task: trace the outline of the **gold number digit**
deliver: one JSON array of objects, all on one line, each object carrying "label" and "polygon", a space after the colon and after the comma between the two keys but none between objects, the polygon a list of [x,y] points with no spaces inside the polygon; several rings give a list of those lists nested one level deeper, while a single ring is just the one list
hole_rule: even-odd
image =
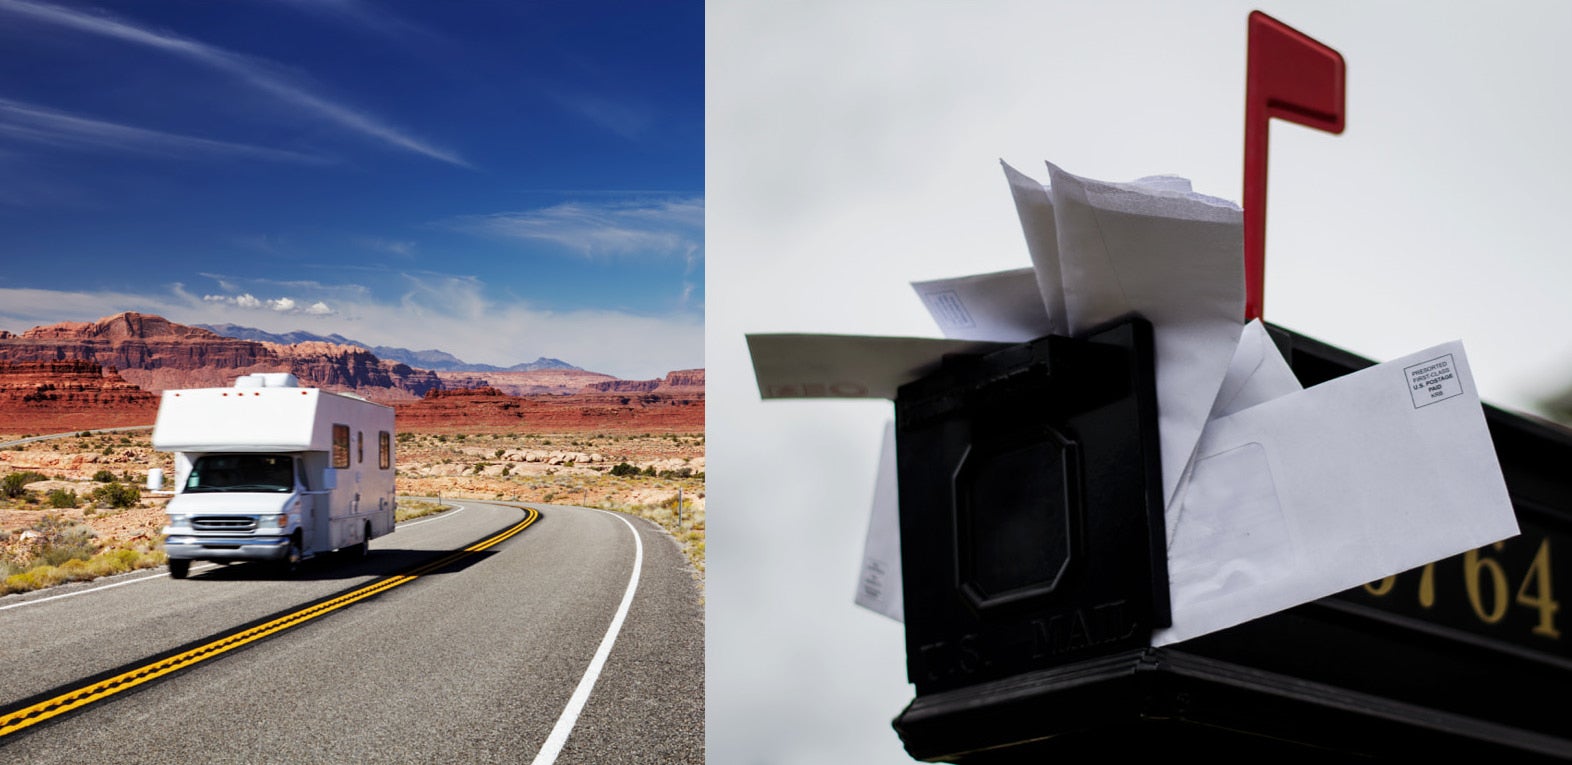
[{"label": "gold number digit", "polygon": [[[1477,616],[1487,624],[1496,624],[1504,617],[1507,606],[1507,581],[1504,571],[1498,561],[1492,558],[1482,558],[1478,549],[1466,551],[1463,562],[1465,586],[1469,600]],[[1491,609],[1487,612],[1482,601],[1481,584],[1481,572],[1488,572],[1491,578]],[[1500,550],[1503,545],[1497,542],[1494,549]]]},{"label": "gold number digit", "polygon": [[[1544,539],[1539,547],[1524,579],[1517,591],[1515,600],[1519,604],[1537,609],[1539,613],[1539,623],[1531,632],[1538,635],[1558,639],[1560,635],[1554,624],[1554,617],[1560,606],[1553,598],[1549,539]],[[1535,593],[1532,597],[1528,592],[1531,582]]]},{"label": "gold number digit", "polygon": [[1418,600],[1420,605],[1425,608],[1431,608],[1435,603],[1434,563],[1424,565],[1419,584]]},{"label": "gold number digit", "polygon": [[1377,581],[1366,583],[1363,588],[1371,594],[1377,596],[1384,596],[1392,591],[1395,586],[1396,580],[1396,576],[1389,576]]}]

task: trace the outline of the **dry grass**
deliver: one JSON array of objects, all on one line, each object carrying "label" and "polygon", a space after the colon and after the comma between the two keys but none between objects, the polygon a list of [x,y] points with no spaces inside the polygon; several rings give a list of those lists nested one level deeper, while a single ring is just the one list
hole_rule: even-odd
[{"label": "dry grass", "polygon": [[[698,576],[702,578],[705,566],[704,439],[702,434],[432,434],[402,434],[399,443],[398,491],[401,496],[456,497],[526,503],[533,502],[576,505],[611,510],[649,519],[662,526],[679,543]],[[550,454],[593,456],[592,461],[527,461]],[[612,468],[625,463],[638,471],[636,475],[611,475]],[[676,507],[679,491],[683,498],[683,516],[679,524]]]},{"label": "dry grass", "polygon": [[[449,497],[580,505],[628,513],[657,522],[679,542],[699,578],[704,572],[704,437],[702,433],[603,434],[599,433],[405,433],[398,438],[396,491],[400,496]],[[0,592],[16,592],[162,564],[165,560],[157,539],[167,496],[144,495],[137,508],[123,510],[93,508],[86,498],[98,484],[91,476],[105,470],[120,480],[140,483],[150,467],[162,467],[167,477],[173,474],[172,455],[152,451],[149,433],[145,432],[77,435],[0,449],[0,477],[12,472],[34,471],[49,480],[28,485],[23,496],[0,501]],[[90,529],[92,551],[49,563],[23,560],[12,551],[20,535],[41,521],[46,513],[69,525]],[[441,511],[440,504],[405,500],[399,502],[399,521]],[[77,494],[81,507],[51,508],[48,493],[57,490]],[[611,476],[610,471],[621,462],[637,469],[638,475]],[[675,503],[680,489],[685,501],[682,522],[677,521]]]},{"label": "dry grass", "polygon": [[157,542],[145,539],[126,542],[115,540],[98,540],[91,528],[63,520],[59,516],[48,514],[39,519],[32,527],[20,533],[5,533],[0,543],[0,594],[30,591],[68,582],[84,581],[164,564],[166,559]]}]

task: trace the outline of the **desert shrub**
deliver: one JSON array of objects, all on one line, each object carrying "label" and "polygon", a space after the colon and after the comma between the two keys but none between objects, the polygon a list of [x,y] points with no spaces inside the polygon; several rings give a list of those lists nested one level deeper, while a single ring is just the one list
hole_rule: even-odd
[{"label": "desert shrub", "polygon": [[93,480],[100,483],[108,483],[113,482],[117,479],[114,473],[106,469],[100,469],[94,473]]},{"label": "desert shrub", "polygon": [[5,588],[7,592],[20,592],[44,588],[58,584],[64,580],[54,566],[42,566],[7,577],[5,581]]},{"label": "desert shrub", "polygon": [[77,507],[79,503],[79,499],[77,495],[73,490],[57,489],[50,490],[46,497],[46,501],[49,506],[53,508],[73,508]]},{"label": "desert shrub", "polygon": [[131,484],[113,483],[107,483],[94,489],[89,495],[89,499],[93,502],[115,508],[128,508],[134,506],[139,500],[141,495],[139,487]]},{"label": "desert shrub", "polygon": [[639,474],[639,469],[626,462],[622,462],[612,467],[609,472],[611,476],[635,476]]},{"label": "desert shrub", "polygon": [[93,532],[86,527],[68,522],[53,514],[43,516],[32,528],[41,535],[35,547],[34,561],[43,565],[57,567],[73,560],[85,560],[93,557],[97,550],[93,542]]},{"label": "desert shrub", "polygon": [[649,465],[640,474],[645,476],[652,477],[657,477],[658,473],[656,469],[653,465]]},{"label": "desert shrub", "polygon": [[28,570],[18,571],[10,564],[0,565],[0,573],[6,574],[0,581],[0,594],[40,589],[69,581],[82,581],[138,569],[162,565],[167,559],[163,553],[153,550],[118,548],[67,560],[55,566],[36,559]]},{"label": "desert shrub", "polygon": [[46,479],[45,475],[32,471],[8,473],[0,482],[0,493],[9,498],[17,498],[22,496],[26,493],[25,484]]}]

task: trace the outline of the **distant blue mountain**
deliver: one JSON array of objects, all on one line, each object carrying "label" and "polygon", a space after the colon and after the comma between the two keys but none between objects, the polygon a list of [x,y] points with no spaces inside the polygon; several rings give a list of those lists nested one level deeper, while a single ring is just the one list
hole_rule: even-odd
[{"label": "distant blue mountain", "polygon": [[268,342],[289,345],[305,342],[325,342],[358,347],[368,350],[379,358],[403,363],[414,367],[437,371],[486,372],[558,370],[585,370],[558,359],[541,357],[534,361],[506,367],[483,364],[470,364],[446,352],[434,349],[417,351],[390,346],[372,346],[334,334],[325,336],[303,331],[296,331],[280,334],[232,324],[210,325],[194,325],[229,338],[261,342]]}]

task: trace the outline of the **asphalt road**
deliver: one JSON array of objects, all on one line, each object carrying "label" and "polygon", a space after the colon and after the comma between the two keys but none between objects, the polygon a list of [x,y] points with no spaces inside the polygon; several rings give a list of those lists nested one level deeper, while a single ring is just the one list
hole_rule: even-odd
[{"label": "asphalt road", "polygon": [[[230,763],[271,762],[532,762],[555,728],[571,724],[556,763],[703,763],[703,620],[697,587],[676,544],[651,523],[604,512],[556,505],[535,505],[542,517],[521,533],[457,564],[209,661],[0,739],[0,761],[31,763],[117,761]],[[413,567],[436,552],[460,549],[524,519],[518,507],[460,500],[461,511],[412,522],[374,543],[367,561],[314,560],[292,579],[277,578],[248,564],[197,570],[186,581],[141,574],[76,588],[0,599],[0,710],[204,641],[230,630]],[[638,554],[643,556],[633,596],[577,720],[562,720],[626,598]]]}]

